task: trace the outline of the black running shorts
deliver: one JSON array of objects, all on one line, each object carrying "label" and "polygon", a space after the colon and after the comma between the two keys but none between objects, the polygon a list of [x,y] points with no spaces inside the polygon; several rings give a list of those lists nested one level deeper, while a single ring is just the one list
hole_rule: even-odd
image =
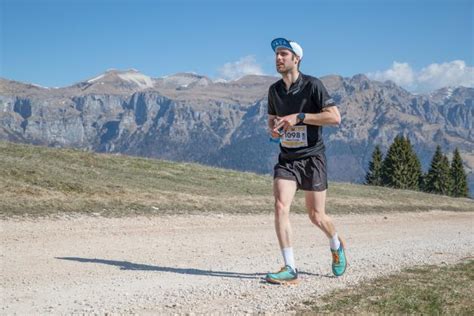
[{"label": "black running shorts", "polygon": [[298,189],[306,191],[325,191],[328,187],[326,165],[326,157],[324,153],[309,157],[290,161],[284,160],[279,157],[279,161],[274,167],[274,179],[279,178],[296,181]]}]

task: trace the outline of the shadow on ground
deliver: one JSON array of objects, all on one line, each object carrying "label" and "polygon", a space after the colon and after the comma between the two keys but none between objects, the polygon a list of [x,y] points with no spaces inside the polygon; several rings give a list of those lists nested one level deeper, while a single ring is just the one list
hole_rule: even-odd
[{"label": "shadow on ground", "polygon": [[[176,273],[180,274],[209,276],[220,277],[244,279],[262,279],[266,273],[244,273],[236,272],[218,271],[206,270],[191,268],[183,268],[163,267],[151,265],[133,263],[128,261],[107,260],[103,259],[74,257],[54,257],[57,259],[74,261],[86,263],[93,263],[110,265],[119,267],[122,270],[152,271]],[[323,277],[327,277],[328,276],[305,272],[299,272],[299,274]]]}]

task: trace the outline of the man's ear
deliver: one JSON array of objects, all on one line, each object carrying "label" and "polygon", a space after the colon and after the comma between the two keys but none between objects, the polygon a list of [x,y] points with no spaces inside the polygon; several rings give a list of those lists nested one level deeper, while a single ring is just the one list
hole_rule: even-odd
[{"label": "man's ear", "polygon": [[295,54],[293,54],[296,66],[299,62],[300,60],[300,57]]}]

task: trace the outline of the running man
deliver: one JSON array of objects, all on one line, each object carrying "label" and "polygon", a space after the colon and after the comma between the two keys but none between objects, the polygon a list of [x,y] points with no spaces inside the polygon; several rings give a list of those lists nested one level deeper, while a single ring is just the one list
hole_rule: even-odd
[{"label": "running man", "polygon": [[340,114],[334,101],[329,95],[322,82],[318,79],[300,72],[299,67],[304,51],[298,43],[281,38],[277,38],[270,43],[275,53],[276,70],[281,74],[282,79],[270,86],[268,94],[268,128],[273,138],[280,138],[280,151],[278,162],[274,168],[274,178],[273,187],[275,202],[275,228],[285,265],[279,272],[266,274],[266,281],[273,283],[297,283],[298,277],[291,242],[292,231],[289,219],[290,207],[295,194],[298,189],[305,191],[305,199],[307,211],[311,222],[324,232],[328,238],[332,255],[332,270],[335,276],[341,276],[346,270],[345,243],[337,233],[331,218],[325,212],[326,192],[328,186],[325,150],[322,135],[322,126],[329,125],[338,125],[341,120]]}]

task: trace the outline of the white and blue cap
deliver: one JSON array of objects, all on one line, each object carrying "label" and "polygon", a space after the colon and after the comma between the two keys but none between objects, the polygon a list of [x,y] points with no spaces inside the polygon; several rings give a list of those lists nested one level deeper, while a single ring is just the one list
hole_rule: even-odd
[{"label": "white and blue cap", "polygon": [[272,48],[275,52],[279,48],[284,48],[288,49],[294,53],[302,59],[303,57],[303,50],[301,46],[297,43],[293,41],[285,39],[286,38],[277,38],[273,40],[272,40],[271,44]]}]

